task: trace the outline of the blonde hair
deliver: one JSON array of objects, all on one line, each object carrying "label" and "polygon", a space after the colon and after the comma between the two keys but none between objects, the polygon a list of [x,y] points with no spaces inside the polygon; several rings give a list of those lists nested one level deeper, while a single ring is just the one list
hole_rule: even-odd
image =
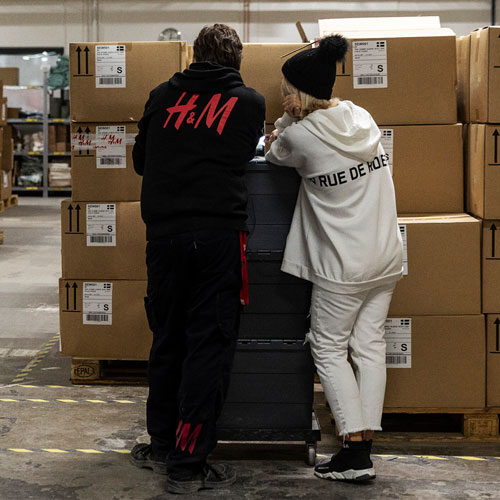
[{"label": "blonde hair", "polygon": [[301,105],[300,119],[304,118],[311,113],[317,110],[326,109],[337,106],[340,101],[336,98],[328,99],[328,100],[316,98],[298,89],[285,78],[283,78],[281,85],[281,92],[284,98],[292,93],[298,95]]}]

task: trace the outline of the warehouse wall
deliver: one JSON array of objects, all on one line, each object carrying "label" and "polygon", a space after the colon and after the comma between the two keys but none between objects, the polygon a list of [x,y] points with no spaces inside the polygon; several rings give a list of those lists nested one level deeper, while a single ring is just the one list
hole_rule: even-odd
[{"label": "warehouse wall", "polygon": [[[221,21],[232,25],[251,42],[273,41],[277,42],[298,41],[298,34],[294,25],[297,20],[301,20],[309,38],[318,34],[317,18],[407,15],[440,15],[443,26],[452,27],[459,36],[490,23],[490,0],[392,1],[388,0],[370,1],[313,1],[221,0],[217,1],[201,0],[189,2],[185,1],[97,0],[0,0],[0,46],[11,46],[50,45],[65,46],[68,42],[86,40],[155,40],[164,28],[172,26],[180,30],[184,38],[192,42],[201,25]],[[248,12],[244,13],[244,6],[250,4]]]}]

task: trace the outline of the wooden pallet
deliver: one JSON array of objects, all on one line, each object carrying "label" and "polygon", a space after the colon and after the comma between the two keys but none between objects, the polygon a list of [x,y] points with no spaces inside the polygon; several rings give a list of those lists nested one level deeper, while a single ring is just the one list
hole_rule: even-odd
[{"label": "wooden pallet", "polygon": [[3,244],[4,240],[4,237],[3,232],[0,231],[0,245]]},{"label": "wooden pallet", "polygon": [[[377,434],[375,439],[380,442],[395,442],[400,441],[423,442],[431,441],[438,442],[458,442],[462,441],[479,442],[500,441],[499,426],[499,409],[472,408],[386,408],[384,412],[382,425],[385,431]],[[335,427],[333,416],[330,412],[331,423]]]},{"label": "wooden pallet", "polygon": [[71,380],[73,384],[91,384],[124,385],[147,385],[147,361],[141,361],[103,360],[78,358],[72,358],[71,375]]},{"label": "wooden pallet", "polygon": [[5,208],[6,210],[6,205],[4,200],[0,200],[0,213],[4,212]]}]

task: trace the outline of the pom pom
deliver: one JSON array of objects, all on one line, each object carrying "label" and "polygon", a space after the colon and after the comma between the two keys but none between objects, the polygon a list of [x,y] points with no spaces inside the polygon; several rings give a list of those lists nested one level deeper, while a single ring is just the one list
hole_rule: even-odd
[{"label": "pom pom", "polygon": [[332,58],[336,61],[340,61],[344,59],[349,47],[348,41],[341,35],[337,34],[338,35],[328,36],[320,40],[319,46],[319,50],[321,54],[328,58]]}]

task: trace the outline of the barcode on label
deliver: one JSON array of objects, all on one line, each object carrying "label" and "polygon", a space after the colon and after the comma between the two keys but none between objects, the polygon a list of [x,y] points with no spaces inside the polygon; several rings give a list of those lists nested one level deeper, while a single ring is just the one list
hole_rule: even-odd
[{"label": "barcode on label", "polygon": [[100,167],[104,165],[108,166],[113,166],[122,165],[123,163],[123,158],[121,157],[111,157],[107,156],[109,157],[102,157],[98,158]]},{"label": "barcode on label", "polygon": [[108,322],[109,320],[109,315],[105,314],[86,314],[86,319],[87,321],[104,322]]},{"label": "barcode on label", "polygon": [[408,356],[402,356],[386,355],[386,364],[391,365],[407,364],[408,362]]},{"label": "barcode on label", "polygon": [[100,77],[99,76],[98,81],[100,85],[122,85],[123,83],[123,78],[121,77]]},{"label": "barcode on label", "polygon": [[379,85],[384,83],[384,77],[379,77],[373,76],[375,77],[357,77],[357,81],[358,85]]},{"label": "barcode on label", "polygon": [[113,236],[111,235],[90,235],[89,238],[91,243],[112,243],[113,241]]}]

